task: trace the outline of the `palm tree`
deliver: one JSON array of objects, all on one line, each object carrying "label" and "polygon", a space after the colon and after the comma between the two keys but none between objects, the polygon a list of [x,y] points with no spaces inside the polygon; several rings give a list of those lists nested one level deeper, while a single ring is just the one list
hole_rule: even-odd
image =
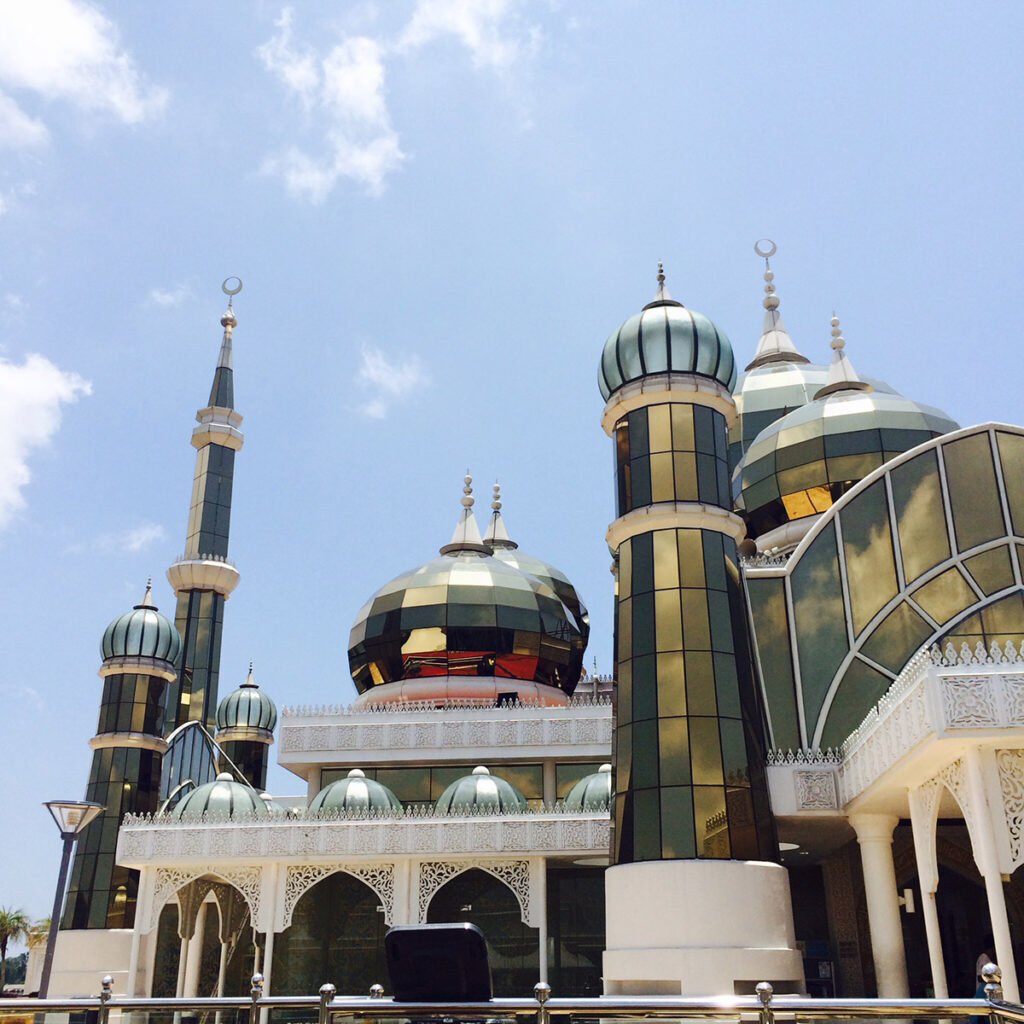
[{"label": "palm tree", "polygon": [[38,920],[31,924],[26,933],[25,938],[26,944],[31,951],[45,944],[48,938],[50,926],[51,918],[48,916]]},{"label": "palm tree", "polygon": [[30,925],[30,920],[24,911],[0,907],[0,992],[2,992],[6,983],[6,960],[8,944],[11,940],[17,941],[27,935]]}]

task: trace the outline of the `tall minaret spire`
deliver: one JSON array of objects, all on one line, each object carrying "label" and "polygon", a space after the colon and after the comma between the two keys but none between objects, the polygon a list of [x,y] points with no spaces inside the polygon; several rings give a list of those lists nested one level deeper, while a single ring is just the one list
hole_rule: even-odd
[{"label": "tall minaret spire", "polygon": [[765,260],[764,285],[765,296],[762,302],[765,311],[762,332],[754,358],[745,368],[746,371],[771,363],[779,362],[798,363],[808,363],[808,359],[797,351],[784,326],[779,309],[779,299],[775,292],[774,273],[771,269],[769,259],[776,251],[776,244],[769,239],[759,239],[754,246],[755,252]]},{"label": "tall minaret spire", "polygon": [[224,602],[237,584],[240,574],[227,559],[235,453],[243,447],[242,416],[234,409],[232,333],[237,324],[232,298],[241,291],[242,283],[239,278],[227,278],[221,288],[228,297],[228,306],[221,319],[223,337],[207,406],[197,411],[191,442],[197,450],[193,487],[186,534],[184,555],[168,569],[167,576],[177,596],[176,625],[184,641],[176,680],[168,689],[165,722],[165,735],[189,720],[200,720],[212,733],[217,705],[217,687]]}]

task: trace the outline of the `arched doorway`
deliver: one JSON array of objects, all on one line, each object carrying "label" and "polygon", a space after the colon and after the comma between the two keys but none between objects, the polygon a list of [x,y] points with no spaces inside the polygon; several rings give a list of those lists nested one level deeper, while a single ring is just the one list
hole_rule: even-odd
[{"label": "arched doorway", "polygon": [[481,928],[487,942],[494,995],[499,997],[528,996],[539,978],[538,930],[522,923],[520,904],[513,892],[497,877],[480,869],[470,869],[454,877],[437,891],[428,908],[427,923],[469,922]]},{"label": "arched doorway", "polygon": [[275,995],[296,995],[314,993],[325,983],[335,984],[339,995],[367,995],[371,986],[378,983],[389,989],[384,940],[387,929],[380,899],[371,888],[350,874],[336,872],[311,887],[296,903],[291,926],[276,937],[273,961],[273,989]]}]

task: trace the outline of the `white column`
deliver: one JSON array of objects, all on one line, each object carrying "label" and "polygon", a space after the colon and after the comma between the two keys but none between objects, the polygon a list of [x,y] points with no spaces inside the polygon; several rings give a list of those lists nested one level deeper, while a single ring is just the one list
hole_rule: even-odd
[{"label": "white column", "polygon": [[531,902],[537,899],[539,907],[537,918],[538,924],[539,961],[538,966],[539,982],[548,982],[548,949],[547,893],[546,874],[546,860],[541,858],[535,890],[531,897]]},{"label": "white column", "polygon": [[1003,997],[1012,1002],[1019,1002],[1019,991],[1008,921],[991,809],[986,796],[981,751],[974,746],[966,752],[964,758],[966,777],[974,827],[971,834],[975,860],[984,879],[997,960],[1002,972]]},{"label": "white column", "polygon": [[188,957],[189,947],[189,940],[186,936],[180,939],[178,974],[176,986],[176,997],[183,998],[186,972],[186,965]]},{"label": "white column", "polygon": [[905,956],[892,850],[893,831],[899,820],[895,815],[866,813],[850,815],[849,822],[855,831],[861,854],[873,958],[879,998],[906,998],[909,994]]},{"label": "white column", "polygon": [[132,933],[130,952],[128,975],[126,986],[126,995],[130,998],[135,996],[137,981],[138,964],[141,936],[137,922]]},{"label": "white column", "polygon": [[921,896],[922,912],[924,917],[934,996],[938,998],[948,998],[948,990],[935,897],[938,883],[933,822],[933,808],[927,805],[920,789],[911,789],[908,793],[908,798]]},{"label": "white column", "polygon": [[543,763],[543,796],[544,802],[550,806],[553,806],[557,800],[556,762],[552,759],[546,759]]},{"label": "white column", "polygon": [[192,937],[189,942],[184,981],[184,995],[188,998],[193,998],[199,995],[198,988],[205,929],[206,906],[204,902],[197,911],[195,929]]},{"label": "white column", "polygon": [[[265,941],[263,959],[263,993],[266,997],[272,994],[271,987],[275,931],[269,930],[265,936]],[[263,1007],[260,1012],[260,1024],[268,1024],[270,1008]]]}]

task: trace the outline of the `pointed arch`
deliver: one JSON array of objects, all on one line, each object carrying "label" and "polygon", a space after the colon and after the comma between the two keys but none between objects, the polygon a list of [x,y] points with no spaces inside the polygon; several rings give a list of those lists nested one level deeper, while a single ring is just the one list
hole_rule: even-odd
[{"label": "pointed arch", "polygon": [[533,919],[543,910],[534,906],[535,901],[531,901],[531,882],[529,861],[524,860],[496,862],[480,861],[463,862],[441,861],[420,863],[418,897],[418,920],[425,923],[431,900],[441,887],[459,874],[472,869],[480,869],[494,876],[512,891],[519,904],[522,923],[535,928],[539,924]]}]

